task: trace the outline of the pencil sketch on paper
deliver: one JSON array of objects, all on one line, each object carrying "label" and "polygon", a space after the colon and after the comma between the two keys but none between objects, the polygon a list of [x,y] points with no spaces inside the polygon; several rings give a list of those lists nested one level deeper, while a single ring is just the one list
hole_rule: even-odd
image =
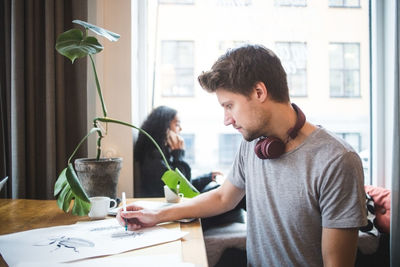
[{"label": "pencil sketch on paper", "polygon": [[31,230],[12,234],[0,235],[0,252],[3,257],[9,266],[15,266],[22,262],[36,262],[45,260],[49,262],[57,263],[68,262],[80,259],[113,254],[176,240],[186,235],[179,230],[167,229],[158,226],[142,229],[138,231],[127,231],[114,219],[96,221],[84,222],[71,225],[58,226]]},{"label": "pencil sketch on paper", "polygon": [[120,232],[116,232],[111,235],[112,238],[117,238],[121,239],[124,238],[131,237],[135,238],[140,236],[144,234],[139,232],[123,231],[118,231]]},{"label": "pencil sketch on paper", "polygon": [[61,236],[63,237],[53,238],[49,238],[48,240],[44,241],[34,244],[34,246],[55,246],[55,248],[53,251],[57,250],[61,248],[73,249],[75,253],[76,252],[79,253],[79,252],[78,248],[85,247],[94,247],[95,245],[94,243],[88,240],[83,239],[79,238],[69,237]]}]

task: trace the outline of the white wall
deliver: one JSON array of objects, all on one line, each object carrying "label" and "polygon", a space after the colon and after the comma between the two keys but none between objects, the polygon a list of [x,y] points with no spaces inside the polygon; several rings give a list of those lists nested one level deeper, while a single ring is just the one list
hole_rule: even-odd
[{"label": "white wall", "polygon": [[[131,87],[132,83],[131,74],[131,1],[127,0],[110,1],[103,0],[89,0],[89,17],[88,22],[120,34],[121,38],[116,42],[111,42],[104,38],[99,37],[99,42],[104,46],[104,50],[100,53],[96,55],[96,65],[100,82],[107,107],[108,113],[108,117],[126,122],[131,124],[132,119],[131,110],[132,104],[131,96],[132,92]],[[133,169],[132,165],[133,159],[133,146],[132,129],[121,125],[113,124],[108,124],[108,134],[102,141],[103,157],[123,157],[123,166],[120,175],[118,186],[118,195],[119,197],[124,190],[129,198],[133,196]],[[89,95],[88,103],[89,107],[88,114],[88,123],[90,128],[94,114],[102,117],[101,106],[96,93],[95,83],[92,79],[93,74],[90,66],[88,74],[89,79],[88,84]],[[95,140],[91,139],[89,147],[89,157],[95,157],[96,150]],[[96,101],[92,100],[96,96]]]}]

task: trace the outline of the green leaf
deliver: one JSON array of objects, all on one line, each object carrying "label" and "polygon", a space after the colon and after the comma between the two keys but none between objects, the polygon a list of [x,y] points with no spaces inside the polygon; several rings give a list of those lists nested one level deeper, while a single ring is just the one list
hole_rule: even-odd
[{"label": "green leaf", "polygon": [[82,200],[78,198],[75,198],[74,203],[72,210],[72,214],[78,215],[80,216],[84,216],[88,214],[90,210],[91,204]]},{"label": "green leaf", "polygon": [[161,178],[166,185],[172,190],[175,192],[177,191],[177,186],[179,183],[179,193],[181,193],[187,198],[192,198],[198,195],[199,195],[199,191],[193,186],[181,172],[176,167],[175,171],[171,170],[166,171]]},{"label": "green leaf", "polygon": [[65,168],[60,174],[55,184],[54,191],[54,196],[56,196],[60,193],[67,183],[66,174],[66,169],[68,168]]},{"label": "green leaf", "polygon": [[65,56],[70,59],[74,63],[75,59],[84,57],[90,54],[94,54],[98,53],[103,50],[103,47],[98,41],[95,37],[89,36],[84,38],[81,30],[77,29],[71,29],[59,35],[56,42],[56,49],[61,55]]},{"label": "green leaf", "polygon": [[73,167],[72,163],[70,163],[67,168],[66,172],[66,176],[68,183],[69,184],[74,195],[84,201],[90,203],[90,201],[78,178]]},{"label": "green leaf", "polygon": [[62,209],[66,212],[69,212],[70,206],[70,204],[73,198],[73,194],[72,190],[68,190],[67,194],[65,196],[63,205]]},{"label": "green leaf", "polygon": [[71,213],[75,215],[83,216],[88,214],[90,210],[90,202],[86,193],[82,187],[79,181],[73,168],[72,164],[69,164],[68,167],[63,170],[56,181],[54,191],[54,195],[57,199],[57,206],[65,212],[69,212],[72,200],[74,199],[74,204]]},{"label": "green leaf", "polygon": [[74,20],[71,22],[78,24],[95,33],[106,38],[111,41],[117,41],[120,37],[120,35],[118,34],[105,29],[89,23],[79,20]]},{"label": "green leaf", "polygon": [[66,200],[66,196],[71,190],[69,185],[68,185],[66,186],[65,186],[58,197],[57,201],[57,205],[62,209],[65,211],[63,212],[68,212],[69,207],[70,203],[70,200],[68,203]]}]

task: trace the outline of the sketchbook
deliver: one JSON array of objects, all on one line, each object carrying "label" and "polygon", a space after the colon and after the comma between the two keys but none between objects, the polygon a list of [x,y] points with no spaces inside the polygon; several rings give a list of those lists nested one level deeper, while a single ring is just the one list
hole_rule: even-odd
[{"label": "sketchbook", "polygon": [[39,262],[45,259],[49,262],[59,263],[77,260],[92,257],[110,255],[153,245],[178,240],[188,233],[175,229],[168,229],[157,226],[136,231],[127,231],[114,219],[103,220],[79,223],[72,225],[43,228],[4,235],[0,235],[0,252],[9,266],[15,266],[19,263],[26,262]]}]

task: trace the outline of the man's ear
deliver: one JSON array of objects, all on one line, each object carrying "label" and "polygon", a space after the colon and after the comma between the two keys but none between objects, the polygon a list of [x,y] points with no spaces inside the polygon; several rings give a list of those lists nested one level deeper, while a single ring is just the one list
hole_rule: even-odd
[{"label": "man's ear", "polygon": [[256,84],[254,86],[254,92],[256,99],[260,101],[260,102],[264,102],[267,99],[268,93],[267,89],[264,83],[262,82],[256,82]]}]

